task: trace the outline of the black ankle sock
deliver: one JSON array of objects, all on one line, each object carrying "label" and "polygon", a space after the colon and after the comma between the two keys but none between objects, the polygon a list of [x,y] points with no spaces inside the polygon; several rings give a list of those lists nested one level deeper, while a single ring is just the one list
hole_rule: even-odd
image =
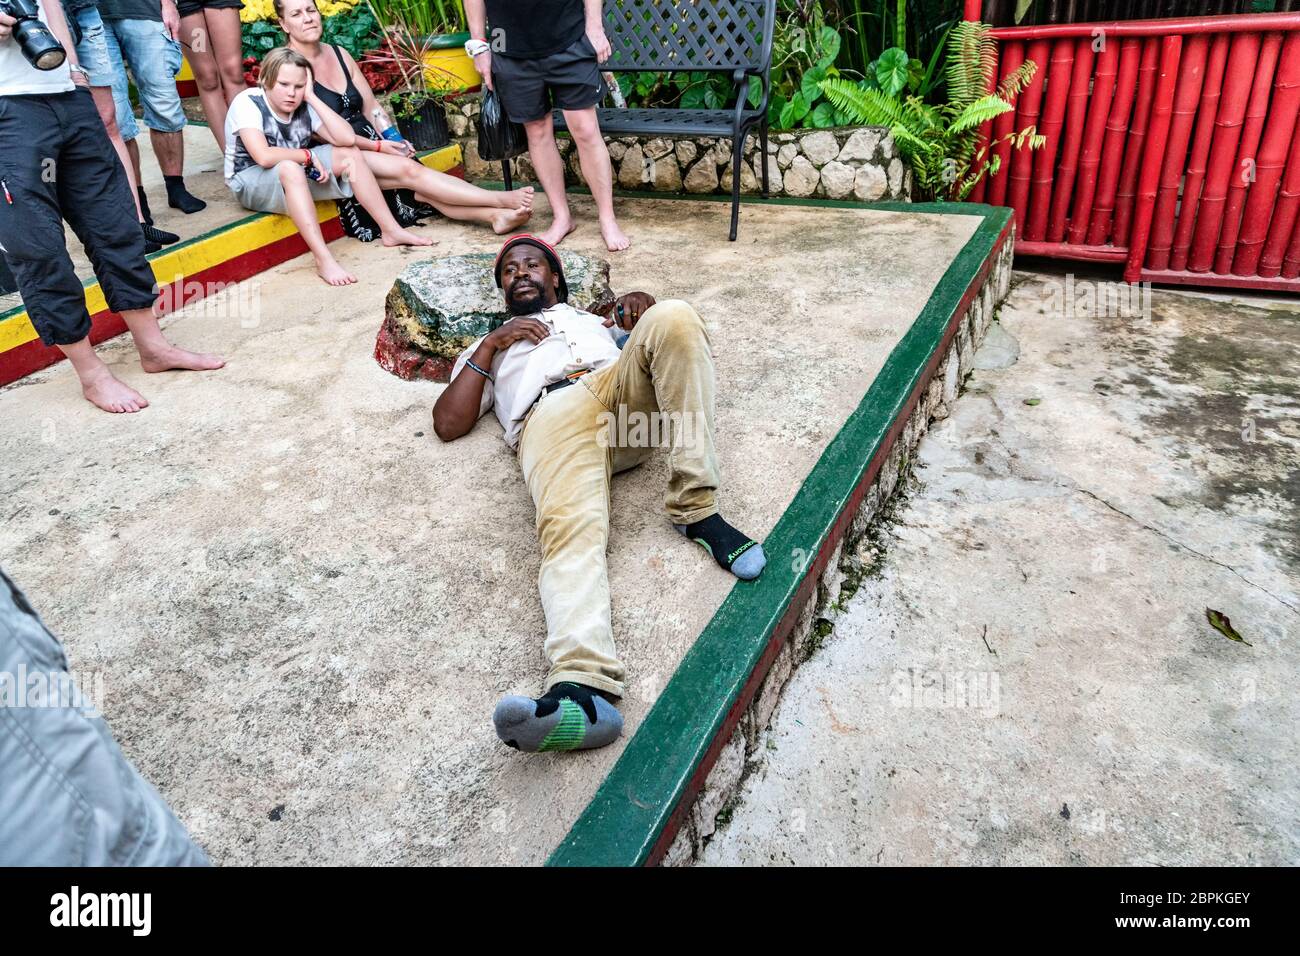
[{"label": "black ankle sock", "polygon": [[590,721],[594,724],[597,720],[596,708],[593,697],[600,696],[610,701],[610,695],[585,685],[571,682],[559,682],[551,687],[543,696],[537,699],[536,717],[543,717],[553,712],[560,706],[559,701],[564,698],[571,699],[583,709]]},{"label": "black ankle sock", "polygon": [[173,233],[158,229],[151,224],[142,222],[141,228],[147,242],[159,245],[167,245],[179,241],[179,236]]},{"label": "black ankle sock", "polygon": [[206,203],[189,193],[184,184],[183,177],[179,176],[164,176],[169,205],[191,215],[206,208]]},{"label": "black ankle sock", "polygon": [[137,189],[141,213],[144,223],[148,225],[153,225],[153,220],[146,193],[143,186],[138,186]]},{"label": "black ankle sock", "polygon": [[[674,524],[675,528],[686,537],[699,543],[707,549],[721,567],[747,580],[758,575],[765,564],[765,558],[759,544],[735,528],[716,513],[706,518],[688,525]],[[750,554],[750,558],[740,561],[745,554]]]}]

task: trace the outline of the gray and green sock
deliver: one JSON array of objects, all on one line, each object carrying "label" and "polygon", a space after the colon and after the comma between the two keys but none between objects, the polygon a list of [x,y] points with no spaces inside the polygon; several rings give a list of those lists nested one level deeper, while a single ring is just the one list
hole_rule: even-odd
[{"label": "gray and green sock", "polygon": [[621,734],[623,723],[621,714],[602,692],[584,685],[571,682],[559,682],[551,687],[541,698],[532,699],[519,695],[506,696],[498,704],[492,717],[499,738],[509,746],[522,751],[533,752],[563,751],[601,747],[613,742]]}]

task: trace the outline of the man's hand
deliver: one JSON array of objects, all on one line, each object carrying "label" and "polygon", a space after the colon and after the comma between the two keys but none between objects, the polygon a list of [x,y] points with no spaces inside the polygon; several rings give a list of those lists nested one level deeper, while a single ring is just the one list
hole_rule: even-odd
[{"label": "man's hand", "polygon": [[594,50],[598,63],[603,64],[612,56],[612,49],[602,25],[597,25],[588,29],[586,35]]},{"label": "man's hand", "polygon": [[180,30],[180,17],[174,0],[161,0],[161,11],[162,21],[165,29],[173,40],[179,40]]},{"label": "man's hand", "polygon": [[508,321],[485,338],[485,344],[490,344],[494,353],[522,340],[530,341],[535,344],[539,343],[550,335],[550,329],[542,321],[532,318],[515,318]]},{"label": "man's hand", "polygon": [[642,292],[632,292],[619,297],[613,305],[606,308],[602,314],[606,316],[603,324],[608,328],[617,324],[621,329],[629,332],[633,329],[640,318],[656,301],[650,294]]},{"label": "man's hand", "polygon": [[494,90],[492,74],[492,55],[490,50],[479,54],[472,59],[476,69],[482,78],[484,86],[489,90]]},{"label": "man's hand", "polygon": [[11,35],[13,26],[18,20],[0,11],[0,41],[7,41]]}]

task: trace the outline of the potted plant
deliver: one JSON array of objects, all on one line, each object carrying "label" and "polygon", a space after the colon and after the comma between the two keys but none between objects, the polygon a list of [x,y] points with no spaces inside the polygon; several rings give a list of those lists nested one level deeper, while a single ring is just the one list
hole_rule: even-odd
[{"label": "potted plant", "polygon": [[465,87],[457,76],[429,62],[437,37],[414,27],[401,10],[378,8],[386,0],[367,0],[384,34],[384,41],[367,55],[362,68],[397,73],[389,103],[401,135],[419,150],[437,149],[451,144],[443,102],[449,94],[463,91]]},{"label": "potted plant", "polygon": [[426,82],[430,88],[453,92],[464,92],[479,88],[481,81],[472,60],[464,51],[464,43],[470,38],[462,0],[367,0],[381,26],[399,25],[412,37],[421,42],[422,61],[427,68]]}]

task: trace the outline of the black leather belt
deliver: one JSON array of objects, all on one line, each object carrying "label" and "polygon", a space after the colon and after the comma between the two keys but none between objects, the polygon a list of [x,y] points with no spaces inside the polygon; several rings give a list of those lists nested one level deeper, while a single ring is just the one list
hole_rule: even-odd
[{"label": "black leather belt", "polygon": [[544,386],[543,392],[549,393],[564,387],[574,384],[577,379],[588,373],[585,370],[577,373],[553,383]]}]

